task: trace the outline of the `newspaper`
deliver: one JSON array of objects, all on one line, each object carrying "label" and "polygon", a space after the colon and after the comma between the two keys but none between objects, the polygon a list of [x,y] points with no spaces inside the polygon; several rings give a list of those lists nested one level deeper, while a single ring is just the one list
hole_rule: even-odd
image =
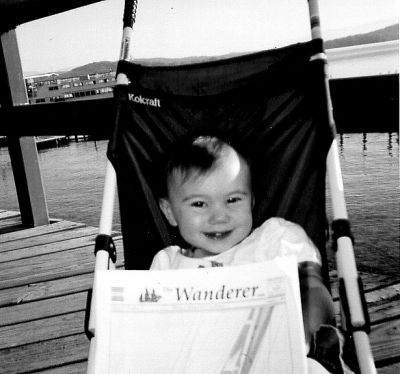
[{"label": "newspaper", "polygon": [[95,330],[96,341],[94,359],[89,364],[95,374],[111,373],[180,374],[246,374],[250,373],[297,374],[306,373],[306,358],[296,260],[290,256],[267,262],[241,266],[159,271],[98,271],[95,278],[96,296],[93,305],[96,309]]}]

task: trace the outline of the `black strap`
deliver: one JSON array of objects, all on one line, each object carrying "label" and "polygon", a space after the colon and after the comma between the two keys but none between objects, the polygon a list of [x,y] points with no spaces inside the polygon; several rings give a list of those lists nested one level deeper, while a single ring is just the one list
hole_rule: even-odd
[{"label": "black strap", "polygon": [[117,257],[116,248],[112,238],[110,235],[103,234],[99,234],[96,238],[94,254],[96,255],[98,251],[103,250],[108,252],[109,256],[113,263],[115,263]]},{"label": "black strap", "polygon": [[351,230],[351,226],[349,220],[345,219],[337,219],[332,222],[332,232],[333,246],[332,248],[336,253],[337,249],[337,240],[341,237],[349,237],[354,245],[354,237]]}]

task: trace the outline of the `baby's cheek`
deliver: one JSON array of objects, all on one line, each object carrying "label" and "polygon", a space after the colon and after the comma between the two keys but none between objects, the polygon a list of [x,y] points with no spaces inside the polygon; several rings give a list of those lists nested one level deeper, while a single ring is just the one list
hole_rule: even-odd
[{"label": "baby's cheek", "polygon": [[204,224],[205,220],[203,216],[198,214],[194,214],[187,216],[183,216],[181,221],[180,223],[180,227],[186,231],[190,231],[199,230],[203,224]]}]

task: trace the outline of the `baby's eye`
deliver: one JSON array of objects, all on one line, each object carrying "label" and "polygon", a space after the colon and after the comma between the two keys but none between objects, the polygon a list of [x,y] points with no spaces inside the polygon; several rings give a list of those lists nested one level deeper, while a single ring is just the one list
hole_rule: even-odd
[{"label": "baby's eye", "polygon": [[234,203],[241,201],[243,199],[240,197],[235,197],[237,196],[228,198],[227,203],[231,204]]},{"label": "baby's eye", "polygon": [[205,207],[205,202],[201,201],[195,201],[190,204],[192,207],[201,208]]}]

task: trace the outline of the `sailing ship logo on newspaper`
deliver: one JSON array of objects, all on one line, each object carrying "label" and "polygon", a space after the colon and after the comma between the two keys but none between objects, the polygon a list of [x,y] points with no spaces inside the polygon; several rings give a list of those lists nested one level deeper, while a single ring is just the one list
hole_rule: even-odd
[{"label": "sailing ship logo on newspaper", "polygon": [[142,293],[140,296],[139,301],[142,302],[158,302],[158,300],[162,297],[155,293],[155,292],[154,288],[151,293],[150,293],[148,289],[146,287],[146,290],[144,294]]}]

